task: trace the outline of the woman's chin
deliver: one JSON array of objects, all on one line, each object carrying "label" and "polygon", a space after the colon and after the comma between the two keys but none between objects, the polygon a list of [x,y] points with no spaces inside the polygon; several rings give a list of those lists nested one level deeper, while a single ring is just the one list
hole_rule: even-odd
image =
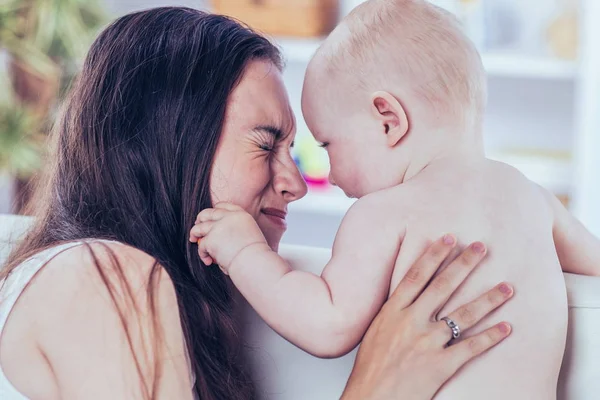
[{"label": "woman's chin", "polygon": [[270,240],[267,237],[267,242],[268,244],[274,252],[278,252],[279,247],[281,238]]},{"label": "woman's chin", "polygon": [[268,245],[270,246],[273,251],[277,252],[279,248],[280,242],[286,230],[285,228],[278,227],[274,227],[273,224],[267,223],[264,221],[260,221],[258,225],[262,232],[266,240]]},{"label": "woman's chin", "polygon": [[282,233],[276,232],[263,232],[268,245],[270,246],[273,251],[278,252],[279,247],[281,239],[283,235],[283,231]]}]

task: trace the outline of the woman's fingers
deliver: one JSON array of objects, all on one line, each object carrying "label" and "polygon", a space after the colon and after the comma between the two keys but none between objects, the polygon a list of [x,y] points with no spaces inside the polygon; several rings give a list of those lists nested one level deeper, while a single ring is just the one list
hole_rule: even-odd
[{"label": "woman's fingers", "polygon": [[[512,286],[506,283],[502,283],[489,291],[475,300],[459,308],[447,316],[451,320],[458,325],[462,332],[466,331],[474,326],[490,313],[499,307],[511,298],[514,293]],[[452,338],[452,332],[445,321],[438,321],[440,336],[440,344],[448,343]]]},{"label": "woman's fingers", "polygon": [[459,324],[462,329],[469,329],[475,325],[486,316],[512,297],[514,293],[512,286],[506,283],[502,283],[470,303],[463,306],[451,313],[448,317],[452,320]]},{"label": "woman's fingers", "polygon": [[446,268],[437,276],[434,278],[418,300],[419,308],[426,310],[431,313],[429,317],[433,318],[437,313],[441,309],[456,290],[471,273],[484,257],[486,252],[486,247],[482,242],[477,242],[472,244],[465,250]]},{"label": "woman's fingers", "polygon": [[503,322],[487,330],[465,340],[444,350],[444,359],[439,361],[448,363],[448,367],[452,369],[452,375],[465,364],[474,358],[480,355],[501,342],[511,334],[512,328],[510,324]]},{"label": "woman's fingers", "polygon": [[407,272],[404,277],[394,291],[390,299],[402,309],[407,307],[415,301],[447,257],[450,254],[456,243],[456,238],[452,235],[445,235],[430,246],[425,252],[413,265]]}]

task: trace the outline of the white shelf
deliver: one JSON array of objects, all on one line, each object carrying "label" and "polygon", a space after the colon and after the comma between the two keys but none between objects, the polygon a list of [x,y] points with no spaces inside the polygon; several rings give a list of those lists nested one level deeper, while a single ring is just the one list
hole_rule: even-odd
[{"label": "white shelf", "polygon": [[527,154],[525,153],[520,154],[515,152],[506,152],[502,153],[488,154],[488,158],[503,162],[512,166],[522,172],[527,178],[554,193],[560,195],[567,195],[571,193],[573,189],[573,174],[572,161],[570,157],[560,156]]},{"label": "white shelf", "polygon": [[[571,80],[575,78],[577,74],[578,68],[577,62],[560,60],[549,57],[537,56],[530,56],[508,52],[501,52],[495,51],[482,54],[482,57],[484,65],[489,76],[522,78],[554,80]],[[286,61],[290,63],[308,63],[322,42],[323,38],[307,39],[279,38],[275,40],[282,50]]]},{"label": "white shelf", "polygon": [[488,75],[492,76],[557,80],[571,80],[575,78],[577,74],[578,66],[575,61],[567,61],[541,56],[530,56],[498,52],[483,53],[482,59]]},{"label": "white shelf", "polygon": [[[572,187],[572,167],[570,159],[544,156],[522,155],[511,153],[500,153],[488,156],[489,158],[509,164],[519,170],[528,178],[556,194],[562,195],[571,193]],[[316,214],[340,217],[344,215],[356,200],[346,197],[340,189],[332,187],[321,190],[311,189],[308,195],[298,201],[294,202],[289,205],[290,212]]]}]

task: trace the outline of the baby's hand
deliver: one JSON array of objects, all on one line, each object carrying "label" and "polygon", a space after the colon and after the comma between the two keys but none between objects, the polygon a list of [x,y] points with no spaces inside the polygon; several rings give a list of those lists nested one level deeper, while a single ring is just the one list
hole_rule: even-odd
[{"label": "baby's hand", "polygon": [[233,260],[246,248],[256,245],[264,245],[266,249],[270,249],[265,238],[253,217],[240,207],[229,203],[219,203],[213,208],[208,208],[199,213],[194,226],[190,233],[190,242],[197,242],[199,255],[204,264],[210,265],[216,262],[226,275]]}]

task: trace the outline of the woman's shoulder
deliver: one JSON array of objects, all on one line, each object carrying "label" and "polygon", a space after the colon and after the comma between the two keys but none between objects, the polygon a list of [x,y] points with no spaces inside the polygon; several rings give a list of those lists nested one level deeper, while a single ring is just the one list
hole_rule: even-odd
[{"label": "woman's shoulder", "polygon": [[[34,257],[44,264],[26,288],[27,293],[38,293],[44,296],[51,295],[57,299],[73,296],[80,296],[95,295],[96,291],[90,292],[82,291],[81,288],[92,288],[98,286],[102,288],[110,287],[112,291],[117,293],[129,286],[135,287],[149,283],[150,277],[159,278],[160,282],[167,285],[171,283],[169,276],[153,257],[143,251],[123,243],[112,241],[87,239],[57,246],[42,253],[49,253],[50,257]],[[120,282],[127,285],[116,285]]]},{"label": "woman's shoulder", "polygon": [[[77,304],[85,304],[89,307],[96,302],[100,305],[107,302],[117,311],[124,307],[142,307],[147,301],[150,294],[157,295],[156,299],[160,302],[167,302],[177,305],[173,283],[164,269],[152,256],[134,247],[118,242],[99,240],[84,240],[67,247],[51,258],[30,283],[24,295],[33,303],[34,308],[48,318],[55,318],[68,311],[60,305]],[[103,311],[110,312],[110,306]]]},{"label": "woman's shoulder", "polygon": [[[121,243],[95,240],[85,240],[70,247],[53,257],[30,283],[14,311],[22,310],[21,316],[25,316],[31,323],[29,331],[52,368],[75,382],[88,379],[82,371],[94,369],[97,379],[86,382],[93,386],[93,381],[113,381],[119,377],[128,377],[131,382],[139,381],[140,377],[147,383],[155,376],[158,359],[164,360],[166,351],[171,369],[181,374],[182,378],[172,378],[189,389],[187,358],[179,314],[177,298],[172,281],[164,269],[153,257],[138,249]],[[120,388],[117,392],[129,390],[133,388]],[[86,383],[83,388],[92,389]]]}]

